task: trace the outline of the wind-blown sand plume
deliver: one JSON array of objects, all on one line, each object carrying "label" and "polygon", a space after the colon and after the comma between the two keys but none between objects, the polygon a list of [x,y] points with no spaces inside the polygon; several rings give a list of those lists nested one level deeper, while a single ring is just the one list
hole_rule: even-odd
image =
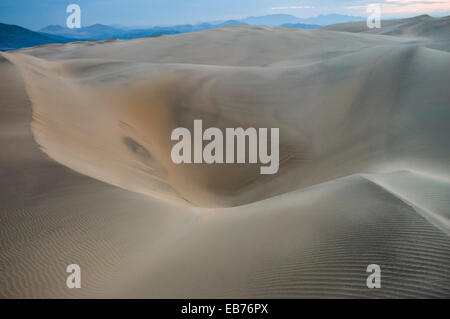
[{"label": "wind-blown sand plume", "polygon": [[[234,27],[169,36],[102,43],[89,42],[31,48],[2,54],[1,73],[14,81],[2,84],[1,93],[5,98],[0,109],[5,118],[15,118],[1,136],[5,149],[13,149],[13,142],[33,163],[31,180],[20,174],[24,156],[16,165],[13,153],[1,158],[0,166],[8,171],[2,208],[2,246],[6,247],[1,258],[5,288],[0,289],[2,296],[62,297],[225,297],[449,297],[449,228],[450,114],[450,53],[445,50],[446,43],[419,18],[407,26],[416,32],[427,26],[422,39],[340,31],[260,27]],[[260,175],[259,164],[174,164],[171,159],[170,131],[179,126],[192,130],[194,119],[202,119],[204,127],[280,127],[280,169],[276,175]],[[65,266],[78,262],[86,274],[87,287],[76,292],[65,288]],[[367,264],[379,263],[383,270],[383,289],[368,290],[365,283]],[[46,155],[74,171],[59,166],[39,152],[27,124],[33,107],[32,134]],[[30,192],[15,194],[27,182]],[[16,232],[28,234],[20,240],[14,240]],[[14,114],[19,106],[23,113]]]}]

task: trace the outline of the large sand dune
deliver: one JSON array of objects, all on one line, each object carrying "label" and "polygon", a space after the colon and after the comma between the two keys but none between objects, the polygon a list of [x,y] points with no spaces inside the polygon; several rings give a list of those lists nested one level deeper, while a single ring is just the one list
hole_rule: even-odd
[{"label": "large sand dune", "polygon": [[417,17],[394,20],[382,20],[382,28],[376,28],[368,29],[365,21],[361,22],[345,23],[328,26],[323,29],[337,31],[378,34],[388,35],[403,36],[417,38],[422,37],[427,38],[440,39],[445,38],[449,39],[450,35],[450,16],[439,18],[434,18],[428,15],[422,15]]},{"label": "large sand dune", "polygon": [[[408,23],[411,32],[357,33],[358,23],[332,30],[305,30],[264,27],[230,27],[186,34],[122,41],[88,42],[41,46],[3,54],[0,67],[4,81],[1,85],[1,195],[2,286],[0,294],[5,297],[411,297],[450,297],[450,138],[450,55],[446,38],[437,36],[450,22],[444,17],[437,28],[418,17]],[[259,164],[176,165],[170,159],[170,132],[178,126],[192,128],[194,119],[202,119],[204,127],[280,127],[280,171],[274,175],[259,175]],[[82,290],[65,288],[65,266],[71,263],[79,263],[84,273]],[[381,265],[383,273],[383,289],[366,288],[366,266],[373,263]],[[398,22],[390,29],[407,24]]]}]

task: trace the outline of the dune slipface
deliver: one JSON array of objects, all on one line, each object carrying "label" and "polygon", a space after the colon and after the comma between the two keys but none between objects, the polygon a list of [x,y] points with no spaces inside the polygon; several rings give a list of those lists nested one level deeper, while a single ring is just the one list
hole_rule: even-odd
[{"label": "dune slipface", "polygon": [[[37,47],[4,54],[0,66],[8,83],[2,84],[2,117],[12,119],[0,139],[3,149],[19,151],[0,158],[0,165],[8,172],[1,186],[6,195],[1,214],[3,251],[0,262],[3,269],[1,295],[7,297],[400,297],[450,297],[450,231],[450,125],[450,56],[447,39],[432,30],[434,23],[421,18],[391,24],[388,34],[358,33],[358,23],[335,27],[339,31],[260,27],[232,27],[177,35],[121,41],[72,43]],[[204,127],[275,127],[280,129],[280,168],[276,175],[260,175],[259,164],[174,164],[171,159],[171,131],[179,126],[192,129],[194,119],[202,119]],[[85,268],[88,283],[81,293],[65,289],[65,265],[76,262]],[[383,268],[383,288],[371,290],[366,287],[366,266],[375,263]],[[28,185],[25,192],[17,194],[23,183]],[[450,23],[444,17],[437,25]]]}]

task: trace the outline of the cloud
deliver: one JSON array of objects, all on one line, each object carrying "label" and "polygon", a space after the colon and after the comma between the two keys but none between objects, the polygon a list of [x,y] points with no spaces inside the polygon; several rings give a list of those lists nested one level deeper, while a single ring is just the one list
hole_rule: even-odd
[{"label": "cloud", "polygon": [[[450,11],[450,0],[384,0],[384,2],[378,2],[381,7],[382,13],[391,14],[412,14],[427,13],[443,11]],[[366,6],[350,6],[346,9],[365,11]],[[376,0],[373,3],[378,3]]]}]

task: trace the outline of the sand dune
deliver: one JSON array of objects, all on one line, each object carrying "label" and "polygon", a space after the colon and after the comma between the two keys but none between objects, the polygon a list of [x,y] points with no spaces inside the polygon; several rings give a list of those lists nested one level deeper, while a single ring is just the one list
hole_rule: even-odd
[{"label": "sand dune", "polygon": [[[449,266],[448,235],[434,227],[411,207],[389,192],[361,176],[355,175],[237,208],[213,210],[182,236],[182,245],[179,240],[159,253],[148,275],[122,287],[124,291],[119,296],[212,297],[343,297],[440,297],[449,295],[449,274],[444,269]],[[376,259],[384,269],[386,286],[379,290],[368,290],[365,284],[365,268]]]},{"label": "sand dune", "polygon": [[325,27],[324,29],[337,31],[352,32],[361,32],[375,34],[412,37],[439,38],[449,38],[450,30],[450,16],[439,18],[434,18],[428,15],[416,16],[418,17],[394,20],[382,20],[382,28],[367,29],[366,21],[337,24]]},{"label": "sand dune", "polygon": [[[320,30],[262,27],[232,27],[177,35],[121,41],[72,43],[37,47],[2,54],[1,75],[9,80],[1,84],[1,137],[2,197],[1,212],[2,268],[2,297],[417,297],[449,297],[450,229],[450,149],[448,120],[450,116],[450,55],[440,34],[450,25],[449,20],[420,17],[390,24],[380,35],[356,31],[359,23]],[[192,128],[194,119],[202,119],[205,127],[280,127],[280,171],[274,175],[259,175],[259,164],[176,165],[170,159],[170,132],[178,126]],[[85,274],[86,287],[75,291],[65,288],[65,265],[79,262]],[[370,290],[365,286],[366,267],[373,262],[383,266],[383,289]]]},{"label": "sand dune", "polygon": [[426,15],[416,17],[396,20],[383,20],[381,23],[382,27],[380,28],[368,29],[365,21],[363,22],[343,23],[324,27],[324,29],[329,30],[354,33],[359,34],[386,35],[406,38],[416,42],[422,46],[440,50],[450,52],[450,16],[439,18],[434,18]]},{"label": "sand dune", "polygon": [[[124,188],[148,194],[181,199],[198,206],[236,206],[358,172],[377,172],[380,165],[391,165],[393,170],[407,168],[422,169],[424,165],[440,174],[449,172],[449,151],[436,153],[443,141],[436,140],[436,136],[446,137],[450,132],[442,112],[450,99],[445,78],[450,72],[450,54],[414,45],[394,45],[387,41],[381,45],[349,52],[306,65],[297,66],[298,60],[284,62],[284,66],[257,67],[135,62],[111,60],[96,61],[91,59],[50,62],[20,54],[6,54],[23,72],[29,94],[35,109],[33,127],[38,142],[52,158],[80,172]],[[177,165],[170,160],[170,132],[177,127],[192,127],[194,119],[202,119],[205,127],[280,127],[281,160],[280,171],[275,177],[259,175],[258,165]],[[406,155],[413,168],[395,163]],[[132,145],[146,151],[145,159],[135,153]],[[424,100],[429,105],[427,115],[422,114]],[[158,47],[159,38],[146,40]],[[205,31],[213,39],[218,31]],[[402,126],[406,115],[409,122],[408,127]],[[321,32],[318,43],[327,42],[320,37],[328,32]],[[301,43],[305,32],[297,34]],[[242,32],[238,29],[224,32]],[[285,52],[296,49],[288,47]]]}]

